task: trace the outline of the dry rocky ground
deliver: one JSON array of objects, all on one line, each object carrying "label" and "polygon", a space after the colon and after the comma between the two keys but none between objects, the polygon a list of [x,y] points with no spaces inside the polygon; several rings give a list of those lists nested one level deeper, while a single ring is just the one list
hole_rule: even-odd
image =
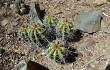
[{"label": "dry rocky ground", "polygon": [[[29,50],[30,46],[30,44],[19,40],[17,33],[17,31],[21,24],[24,23],[24,18],[28,18],[28,13],[27,15],[19,16],[19,15],[15,13],[15,7],[14,5],[15,1],[13,0],[0,0],[0,70],[10,70],[21,60],[27,60],[25,61],[31,60],[40,64],[46,67],[50,70],[105,70],[106,68],[110,63],[110,29],[107,31],[104,30],[104,28],[110,28],[110,6],[109,0],[105,1],[107,0],[40,0],[40,7],[42,10],[45,9],[46,15],[54,15],[67,18],[71,23],[72,21],[74,26],[76,23],[76,19],[75,19],[79,12],[89,9],[96,9],[101,10],[103,14],[102,16],[101,27],[100,31],[96,32],[92,34],[84,33],[82,33],[82,37],[79,41],[75,42],[71,42],[72,47],[76,49],[76,53],[78,53],[78,56],[77,56],[75,61],[65,64],[60,64],[56,63],[47,57],[47,56],[44,52],[46,51],[42,50],[41,52],[37,51],[32,52],[28,53],[31,55],[27,56],[27,51]],[[82,51],[80,47],[79,46],[83,43],[87,43],[85,42],[94,43],[92,46]],[[37,0],[26,0],[26,4],[30,5],[30,7],[32,3],[36,1]],[[109,68],[108,70],[110,70]]]}]

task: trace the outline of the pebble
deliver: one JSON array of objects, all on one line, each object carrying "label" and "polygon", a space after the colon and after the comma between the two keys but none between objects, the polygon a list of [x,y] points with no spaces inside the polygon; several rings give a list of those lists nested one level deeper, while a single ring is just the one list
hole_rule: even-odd
[{"label": "pebble", "polygon": [[102,20],[101,24],[101,28],[103,32],[108,33],[110,33],[110,27],[109,23],[108,23],[103,20]]},{"label": "pebble", "polygon": [[103,30],[105,33],[109,33],[110,35],[110,27],[108,28],[103,29]]},{"label": "pebble", "polygon": [[84,42],[79,45],[81,51],[85,51],[84,50],[89,48],[96,43],[95,42],[95,41],[90,39]]},{"label": "pebble", "polygon": [[94,3],[98,4],[96,5],[101,5],[107,3],[107,0],[95,0]]},{"label": "pebble", "polygon": [[7,19],[3,19],[1,22],[2,27],[3,26],[6,26],[9,22],[9,20]]},{"label": "pebble", "polygon": [[27,62],[26,64],[25,60],[22,60],[17,64],[18,65],[11,70],[26,70],[27,68]]},{"label": "pebble", "polygon": [[1,42],[3,39],[3,37],[1,37],[0,40]]},{"label": "pebble", "polygon": [[106,51],[109,55],[110,57],[110,48],[105,49]]},{"label": "pebble", "polygon": [[16,6],[13,4],[11,4],[10,7],[12,9]]}]

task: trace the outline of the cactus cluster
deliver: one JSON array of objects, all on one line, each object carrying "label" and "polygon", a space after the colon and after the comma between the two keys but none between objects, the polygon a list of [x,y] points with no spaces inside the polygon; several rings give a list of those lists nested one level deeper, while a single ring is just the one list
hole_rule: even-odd
[{"label": "cactus cluster", "polygon": [[67,42],[66,38],[67,39],[69,37],[73,38],[74,40],[74,34],[73,25],[70,23],[69,23],[67,19],[63,19],[59,20],[57,19],[53,16],[46,16],[45,15],[44,20],[40,25],[40,23],[34,24],[30,24],[21,26],[21,28],[19,30],[19,35],[22,36],[20,37],[24,39],[28,37],[30,40],[31,41],[36,41],[40,43],[40,47],[41,46],[47,47],[48,54],[50,58],[57,62],[65,63],[66,61],[67,56],[68,58],[68,53],[69,51],[66,44]]},{"label": "cactus cluster", "polygon": [[44,44],[42,45],[43,42],[41,41],[47,42],[48,44],[48,40],[45,38],[44,34],[45,30],[45,26],[44,28],[43,25],[38,23],[34,24],[31,25],[29,24],[24,24],[19,28],[18,33],[20,37],[21,39],[22,37],[22,39],[27,41],[27,40],[31,42],[34,42],[38,44],[38,43],[40,44],[38,45],[43,47]]}]

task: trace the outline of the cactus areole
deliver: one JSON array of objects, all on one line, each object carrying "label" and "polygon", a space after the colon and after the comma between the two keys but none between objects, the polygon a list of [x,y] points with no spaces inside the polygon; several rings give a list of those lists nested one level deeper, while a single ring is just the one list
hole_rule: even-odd
[{"label": "cactus areole", "polygon": [[23,24],[21,27],[22,29],[26,29],[28,26],[29,25]]}]

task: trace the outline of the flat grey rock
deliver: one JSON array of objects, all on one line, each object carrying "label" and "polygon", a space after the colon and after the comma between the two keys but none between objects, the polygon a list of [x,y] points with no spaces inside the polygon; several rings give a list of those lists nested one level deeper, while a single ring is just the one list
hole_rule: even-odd
[{"label": "flat grey rock", "polygon": [[31,24],[36,23],[42,23],[40,19],[40,8],[38,3],[36,2],[34,3],[33,3],[30,9],[30,18]]},{"label": "flat grey rock", "polygon": [[91,33],[96,32],[100,30],[101,22],[100,24],[101,18],[101,12],[99,9],[98,11],[94,10],[89,10],[79,13],[79,15],[77,19],[78,27],[78,29],[84,32],[86,32]]}]

